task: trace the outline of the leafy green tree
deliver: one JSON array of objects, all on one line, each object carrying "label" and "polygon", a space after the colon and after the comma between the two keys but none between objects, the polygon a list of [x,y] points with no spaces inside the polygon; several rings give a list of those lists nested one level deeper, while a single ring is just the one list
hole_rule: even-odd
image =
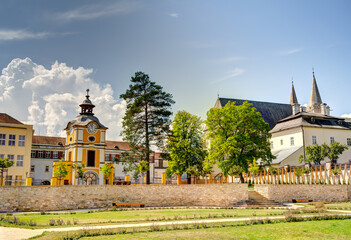
[{"label": "leafy green tree", "polygon": [[105,185],[106,181],[110,176],[112,172],[113,168],[114,167],[110,166],[109,165],[106,161],[102,167],[100,167],[100,171],[103,173],[104,177],[104,183]]},{"label": "leafy green tree", "polygon": [[303,172],[304,171],[300,168],[295,168],[294,172],[294,176],[295,175],[297,179],[297,183],[300,183],[300,177],[302,176]]},{"label": "leafy green tree", "polygon": [[185,111],[178,111],[176,115],[172,124],[172,133],[169,137],[167,141],[166,148],[168,150],[169,154],[168,168],[171,174],[177,174],[181,175],[186,172],[188,175],[188,182],[191,175],[197,176],[205,174],[204,169],[208,172],[208,164],[205,169],[203,168],[203,164],[206,157],[206,153],[202,139],[203,132],[202,131],[202,122],[200,118]]},{"label": "leafy green tree", "polygon": [[316,145],[312,145],[306,146],[305,151],[305,159],[303,155],[300,155],[299,158],[299,163],[303,162],[311,166],[312,163],[316,164],[320,164],[323,159],[324,161],[325,155],[325,154],[321,145],[315,144]]},{"label": "leafy green tree", "polygon": [[148,170],[149,172],[150,167],[148,162],[144,160],[143,160],[139,162],[138,165],[138,169],[141,174],[143,180],[144,177],[144,175]]},{"label": "leafy green tree", "polygon": [[55,164],[53,171],[54,174],[57,178],[60,186],[62,184],[62,180],[67,176],[69,172],[68,169],[68,165],[62,158],[60,161]]},{"label": "leafy green tree", "polygon": [[8,158],[0,158],[0,169],[1,173],[0,182],[0,186],[2,186],[3,180],[4,175],[3,177],[3,175],[6,170],[4,169],[7,169],[11,167],[12,165],[13,167],[14,162],[8,160]]},{"label": "leafy green tree", "polygon": [[77,170],[76,177],[78,180],[78,184],[82,183],[83,182],[85,178],[85,174],[83,170],[85,168],[85,164],[83,163],[76,163],[72,165],[72,169],[76,169]]},{"label": "leafy green tree", "polygon": [[253,160],[252,164],[250,164],[250,170],[249,168],[250,173],[254,174],[258,174],[260,171],[260,167],[257,165],[256,160]]},{"label": "leafy green tree", "polygon": [[332,144],[328,145],[326,143],[322,144],[322,150],[324,154],[324,156],[331,160],[332,165],[338,164],[337,163],[337,161],[342,153],[349,148],[345,145],[341,144],[338,142],[333,142]]},{"label": "leafy green tree", "polygon": [[[215,161],[219,162],[218,166],[222,171],[223,175],[227,176],[230,169],[234,166],[240,166],[244,172],[248,172],[248,166],[256,159],[261,159],[261,165],[269,165],[274,157],[271,153],[269,139],[271,137],[269,125],[264,121],[260,113],[249,103],[246,101],[241,105],[237,106],[234,102],[228,102],[223,108],[214,108],[208,111],[206,123],[208,127],[208,136],[210,143],[209,159]],[[242,183],[244,180],[242,173],[239,174]]]},{"label": "leafy green tree", "polygon": [[[145,161],[150,162],[151,146],[155,145],[161,149],[169,133],[170,117],[172,113],[170,110],[171,106],[174,102],[171,94],[164,92],[162,87],[151,81],[150,80],[148,75],[142,72],[136,72],[134,77],[130,78],[132,83],[123,95],[119,96],[127,102],[126,112],[122,122],[123,128],[122,135],[124,140],[128,142],[134,152],[141,152]],[[150,184],[150,173],[148,169],[146,176],[147,184]]]}]

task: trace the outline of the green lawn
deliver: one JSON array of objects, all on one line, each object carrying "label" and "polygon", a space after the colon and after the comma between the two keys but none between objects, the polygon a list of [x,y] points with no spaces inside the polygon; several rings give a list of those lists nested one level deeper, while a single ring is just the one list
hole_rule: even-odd
[{"label": "green lawn", "polygon": [[[161,209],[149,210],[145,209],[139,210],[133,209],[125,211],[96,211],[88,213],[89,212],[77,212],[73,214],[68,213],[50,214],[41,215],[40,213],[30,214],[16,213],[18,214],[12,214],[21,221],[27,222],[31,221],[36,222],[37,226],[34,228],[45,228],[49,227],[49,221],[52,220],[56,221],[59,219],[66,223],[62,226],[67,226],[67,221],[70,221],[70,226],[72,226],[74,221],[78,221],[76,225],[83,225],[108,223],[109,224],[133,223],[151,221],[182,220],[188,219],[213,218],[244,217],[263,216],[282,215],[285,210],[283,209],[235,209],[197,208],[179,208],[177,209]],[[0,222],[0,225],[7,226],[12,226],[4,222]]]},{"label": "green lawn", "polygon": [[190,230],[173,230],[156,232],[138,233],[118,235],[104,236],[90,237],[80,238],[83,240],[93,240],[97,239],[102,240],[135,239],[199,239],[203,240],[222,239],[265,239],[269,240],[280,239],[292,240],[299,239],[351,239],[351,220],[346,220],[311,221],[305,222],[283,223],[230,227],[213,228]]},{"label": "green lawn", "polygon": [[329,209],[338,209],[351,210],[351,202],[342,202],[340,203],[326,203],[324,204],[326,208],[327,207]]}]

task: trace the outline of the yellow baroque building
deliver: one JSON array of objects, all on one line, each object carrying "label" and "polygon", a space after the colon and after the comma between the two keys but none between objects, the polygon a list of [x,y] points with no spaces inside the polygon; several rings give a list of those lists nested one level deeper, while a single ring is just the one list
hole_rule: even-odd
[{"label": "yellow baroque building", "polygon": [[[108,128],[101,124],[98,118],[94,116],[93,109],[95,106],[89,98],[89,90],[87,90],[86,98],[80,106],[81,110],[80,114],[74,119],[68,123],[66,127],[65,162],[68,166],[68,174],[65,178],[63,183],[58,184],[70,184],[74,185],[79,184],[79,180],[77,177],[77,170],[71,167],[75,165],[85,165],[83,169],[84,173],[85,184],[91,185],[96,184],[113,184],[113,171],[106,180],[100,169],[105,164],[106,135],[106,131]],[[57,184],[54,173],[51,184]],[[112,161],[106,161],[111,166],[113,166]],[[58,163],[58,162],[54,162],[54,170]]]},{"label": "yellow baroque building", "polygon": [[30,172],[31,146],[32,144],[33,126],[24,124],[10,116],[5,113],[0,113],[0,158],[7,158],[14,163],[13,166],[7,169],[2,173],[0,173],[0,185],[25,185],[27,180],[27,185],[31,185]]}]

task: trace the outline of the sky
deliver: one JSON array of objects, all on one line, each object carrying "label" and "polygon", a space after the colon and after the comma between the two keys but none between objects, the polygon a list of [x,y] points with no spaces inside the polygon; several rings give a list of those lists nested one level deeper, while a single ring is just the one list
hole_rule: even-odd
[{"label": "sky", "polygon": [[338,0],[325,1],[321,0],[248,1],[222,0],[147,0],[97,1],[81,0],[71,1],[51,0],[1,0],[0,8],[0,110],[25,123],[34,125],[35,135],[65,136],[64,128],[79,112],[79,105],[84,99],[86,88],[90,89],[91,99],[96,106],[94,112],[103,124],[108,127],[107,140],[120,140],[121,122],[126,105],[119,97],[128,87],[135,72],[142,71],[174,97],[175,103],[172,109],[174,113],[182,109],[206,119],[206,112],[214,105],[218,95],[223,97],[282,103],[289,103],[292,80],[300,104],[308,104],[312,81],[313,67],[322,100],[330,106],[334,116],[351,116],[351,105],[348,100],[351,84],[349,77],[351,58],[351,2]]}]

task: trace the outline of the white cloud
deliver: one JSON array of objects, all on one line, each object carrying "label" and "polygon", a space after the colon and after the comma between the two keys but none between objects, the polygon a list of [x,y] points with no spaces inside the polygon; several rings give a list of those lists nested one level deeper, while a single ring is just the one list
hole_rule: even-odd
[{"label": "white cloud", "polygon": [[291,55],[302,51],[302,49],[301,48],[297,48],[295,49],[288,50],[282,51],[278,54],[280,55]]},{"label": "white cloud", "polygon": [[107,134],[108,139],[120,139],[121,121],[125,111],[126,103],[115,98],[113,88],[108,84],[103,86],[93,80],[89,77],[94,70],[81,67],[75,69],[68,66],[64,63],[55,62],[50,68],[46,68],[33,62],[30,58],[21,59],[17,58],[11,61],[6,68],[3,69],[0,78],[0,103],[3,107],[2,111],[6,112],[10,115],[19,120],[29,124],[33,124],[37,135],[60,136],[66,135],[63,130],[68,122],[73,119],[80,113],[79,105],[85,98],[85,89],[89,87],[92,102],[96,105],[94,112],[104,126],[109,127]]},{"label": "white cloud", "polygon": [[179,17],[179,14],[177,13],[170,13],[168,14],[170,17],[177,18]]},{"label": "white cloud", "polygon": [[120,1],[113,4],[105,5],[107,4],[92,5],[88,5],[80,7],[76,9],[64,12],[58,13],[53,17],[58,20],[66,22],[76,20],[87,20],[94,19],[106,16],[114,15],[125,14],[129,13],[135,10],[140,4],[136,1],[128,1]]},{"label": "white cloud", "polygon": [[351,113],[347,114],[343,114],[342,113],[341,118],[351,118]]},{"label": "white cloud", "polygon": [[35,33],[27,31],[28,30],[6,30],[0,29],[0,40],[16,40],[35,39],[41,39],[46,38],[51,35],[52,35],[52,33],[44,32]]},{"label": "white cloud", "polygon": [[228,79],[234,78],[239,76],[243,74],[246,71],[243,69],[239,68],[235,67],[235,68],[227,73],[227,75],[221,78],[214,81],[212,82],[215,83],[216,83],[224,81]]}]

